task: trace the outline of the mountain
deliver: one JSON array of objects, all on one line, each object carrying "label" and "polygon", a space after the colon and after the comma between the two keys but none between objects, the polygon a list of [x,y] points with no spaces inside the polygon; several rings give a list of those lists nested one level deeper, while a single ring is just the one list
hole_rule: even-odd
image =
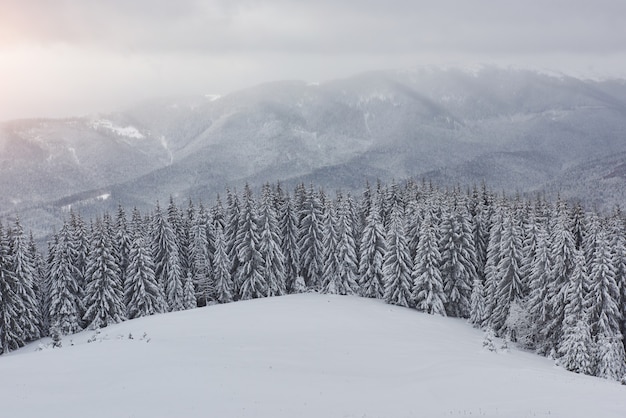
[{"label": "mountain", "polygon": [[462,320],[433,316],[370,299],[312,294],[302,294],[218,305],[138,319],[62,338],[62,348],[49,348],[49,338],[2,356],[0,360],[0,380],[8,383],[0,393],[3,414],[15,418],[39,416],[88,417],[255,417],[444,417],[452,416],[521,417],[623,417],[626,412],[626,397],[619,383],[572,373],[555,366],[551,360],[514,348],[500,349],[502,341],[496,341],[496,353],[483,348],[483,333]]},{"label": "mountain", "polygon": [[146,208],[171,196],[212,199],[226,188],[279,180],[288,185],[313,181],[328,188],[359,189],[366,179],[401,179],[411,176],[427,178],[444,185],[484,183],[507,192],[533,193],[542,191],[588,202],[604,211],[624,202],[626,139],[626,80],[593,81],[526,71],[485,67],[476,71],[424,68],[408,71],[379,71],[319,84],[290,81],[270,83],[219,97],[213,95],[154,100],[114,114],[64,120],[19,120],[0,126],[0,183],[4,192],[0,202],[0,212],[7,215],[18,211],[40,230],[49,229],[71,205],[91,214],[121,204]]}]

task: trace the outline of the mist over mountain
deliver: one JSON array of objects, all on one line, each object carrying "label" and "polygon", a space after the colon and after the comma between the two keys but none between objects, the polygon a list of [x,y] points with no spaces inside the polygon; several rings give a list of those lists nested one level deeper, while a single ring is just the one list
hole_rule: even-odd
[{"label": "mist over mountain", "polygon": [[156,99],[114,114],[58,120],[21,120],[0,124],[0,215],[11,216],[18,211],[23,221],[39,234],[46,234],[72,206],[88,215],[121,204],[145,209],[171,196],[211,201],[227,187],[239,188],[247,182],[254,186],[277,179],[289,186],[302,182],[314,182],[327,188],[358,189],[368,180],[400,180],[412,176],[446,185],[481,183],[508,193],[559,193],[565,198],[579,200],[603,211],[626,202],[626,81],[593,81],[520,70],[485,68],[474,71],[424,68],[419,70],[374,72],[320,84],[291,81],[269,83],[224,96],[200,95],[196,97]]}]

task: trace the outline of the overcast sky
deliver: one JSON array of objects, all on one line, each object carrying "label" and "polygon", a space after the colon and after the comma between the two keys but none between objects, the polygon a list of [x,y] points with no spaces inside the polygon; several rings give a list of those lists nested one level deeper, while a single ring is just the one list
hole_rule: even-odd
[{"label": "overcast sky", "polygon": [[121,108],[142,99],[157,96],[225,93],[267,81],[287,79],[322,81],[373,69],[410,68],[425,65],[475,65],[480,63],[540,69],[598,78],[626,76],[626,0],[616,0],[238,0],[0,0],[0,120],[39,116],[54,117],[84,114]]}]

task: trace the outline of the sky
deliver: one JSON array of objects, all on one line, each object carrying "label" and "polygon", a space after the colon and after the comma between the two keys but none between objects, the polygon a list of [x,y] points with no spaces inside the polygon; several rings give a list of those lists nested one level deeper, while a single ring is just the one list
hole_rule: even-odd
[{"label": "sky", "polygon": [[618,0],[311,0],[0,0],[0,120],[31,117],[65,117],[117,110],[152,97],[205,94],[222,94],[269,81],[292,79],[319,82],[377,69],[405,69],[426,66],[474,66],[482,64],[535,69],[591,78],[626,78],[626,1]]}]

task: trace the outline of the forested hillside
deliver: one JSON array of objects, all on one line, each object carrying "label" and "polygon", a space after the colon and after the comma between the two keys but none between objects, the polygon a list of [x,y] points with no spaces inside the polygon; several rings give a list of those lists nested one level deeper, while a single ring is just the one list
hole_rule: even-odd
[{"label": "forested hillside", "polygon": [[227,189],[224,204],[219,196],[211,207],[198,202],[179,205],[171,199],[166,208],[158,205],[147,214],[134,209],[129,216],[121,206],[115,214],[84,221],[75,211],[50,242],[44,256],[25,235],[19,222],[1,227],[0,242],[0,346],[5,353],[47,334],[56,339],[86,328],[96,328],[155,313],[184,310],[204,305],[311,291],[376,298],[432,314],[467,318],[471,323],[537,352],[556,358],[568,370],[620,380],[625,372],[624,348],[626,296],[626,219],[619,210],[606,217],[560,201],[510,199],[483,188],[440,190],[429,184],[410,181],[400,184],[366,186],[360,197],[338,192],[332,196],[313,186],[298,185],[292,193],[277,185],[265,185],[257,197],[247,185],[242,194]]}]

